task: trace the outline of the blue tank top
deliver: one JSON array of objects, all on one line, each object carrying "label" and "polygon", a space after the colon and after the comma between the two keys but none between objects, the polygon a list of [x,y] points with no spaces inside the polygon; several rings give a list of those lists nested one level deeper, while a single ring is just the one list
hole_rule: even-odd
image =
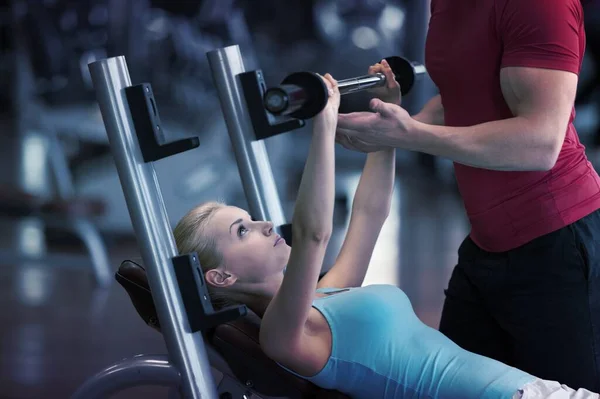
[{"label": "blue tank top", "polygon": [[427,326],[418,319],[406,294],[397,287],[390,285],[372,285],[364,287],[343,289],[321,289],[317,291],[329,295],[314,299],[313,307],[323,314],[329,325],[332,335],[332,351],[327,363],[319,373],[310,377],[300,375],[286,368],[290,372],[323,388],[341,391],[354,399],[403,398],[444,398],[511,399],[518,390],[528,383],[534,381],[535,377],[497,361],[463,350],[438,331]]}]

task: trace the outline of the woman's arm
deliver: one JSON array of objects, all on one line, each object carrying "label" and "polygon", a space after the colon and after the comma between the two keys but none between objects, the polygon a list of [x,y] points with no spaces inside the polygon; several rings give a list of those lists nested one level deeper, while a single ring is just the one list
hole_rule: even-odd
[{"label": "woman's arm", "polygon": [[395,150],[389,149],[369,154],[354,197],[349,227],[339,255],[334,265],[319,282],[318,287],[337,287],[341,288],[362,286],[373,251],[382,227],[389,213],[395,177]]},{"label": "woman's arm", "polygon": [[314,120],[312,139],[300,186],[292,220],[292,226],[294,241],[283,282],[267,309],[261,322],[260,340],[261,346],[267,355],[275,359],[289,358],[290,353],[299,353],[304,339],[304,327],[314,298],[316,285],[332,230],[335,187],[334,180],[335,164],[334,160],[335,132],[339,102],[339,91],[336,83],[330,75],[326,75],[324,80],[330,89],[330,96],[327,106]]},{"label": "woman's arm", "polygon": [[[395,150],[387,148],[375,152],[369,153],[354,197],[349,227],[343,244],[335,263],[325,276],[319,281],[318,287],[335,287],[340,288],[361,286],[363,282],[376,243],[383,224],[389,214],[395,174]],[[401,104],[401,90],[387,61],[383,61],[369,68],[368,74],[383,73],[386,77],[386,86],[371,91],[374,96],[388,103],[395,104]]]},{"label": "woman's arm", "polygon": [[441,95],[439,93],[427,102],[419,113],[413,116],[413,119],[426,124],[430,125],[443,126],[445,122],[444,121],[444,110],[441,99]]}]

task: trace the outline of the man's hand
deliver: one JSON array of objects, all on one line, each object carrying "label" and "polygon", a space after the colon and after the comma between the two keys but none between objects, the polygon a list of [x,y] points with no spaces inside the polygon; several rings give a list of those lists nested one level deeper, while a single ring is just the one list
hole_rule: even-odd
[{"label": "man's hand", "polygon": [[[338,128],[335,141],[347,149],[366,153],[382,151],[390,148],[390,144],[383,144],[378,141],[376,137],[372,137],[361,131],[367,129],[371,129],[375,134],[378,126],[387,125],[395,125],[394,119],[395,117],[394,111],[382,108],[386,103],[400,105],[401,103],[401,89],[388,62],[384,59],[380,63],[370,66],[368,70],[368,74],[383,73],[386,78],[386,85],[367,91],[376,97],[369,103],[373,111],[381,110],[381,114],[377,114],[365,112],[343,115],[339,115],[338,122],[346,121],[346,127],[343,129]],[[377,122],[377,126],[368,127]],[[389,119],[386,121],[381,119]]]},{"label": "man's hand", "polygon": [[356,138],[352,138],[345,135],[336,133],[336,142],[341,145],[348,150],[366,153],[374,153],[386,150],[390,148],[390,147],[368,144]]},{"label": "man's hand", "polygon": [[379,151],[390,148],[398,148],[411,149],[411,143],[415,121],[411,118],[407,111],[397,105],[385,103],[378,99],[373,99],[369,105],[374,112],[358,112],[347,114],[339,114],[336,135],[336,141],[347,149],[365,152]]}]

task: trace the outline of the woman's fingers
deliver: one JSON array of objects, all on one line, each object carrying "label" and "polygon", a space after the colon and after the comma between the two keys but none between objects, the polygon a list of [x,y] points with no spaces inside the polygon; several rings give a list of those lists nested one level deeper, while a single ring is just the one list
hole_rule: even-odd
[{"label": "woman's fingers", "polygon": [[382,67],[383,65],[382,71],[386,78],[387,87],[390,88],[395,88],[399,87],[399,85],[395,78],[395,75],[388,62],[384,59],[382,62]]}]

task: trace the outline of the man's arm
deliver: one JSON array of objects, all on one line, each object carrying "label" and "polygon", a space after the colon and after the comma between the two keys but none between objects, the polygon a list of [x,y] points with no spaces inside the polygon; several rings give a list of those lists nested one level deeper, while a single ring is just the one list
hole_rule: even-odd
[{"label": "man's arm", "polygon": [[503,53],[501,61],[500,83],[505,100],[512,112],[513,118],[486,123],[470,127],[450,128],[426,126],[419,123],[415,123],[416,131],[422,133],[416,145],[425,152],[447,157],[463,164],[497,170],[547,170],[553,167],[561,149],[575,97],[583,47],[579,34],[582,28],[582,8],[579,0],[505,0],[498,3],[496,29],[503,44]]},{"label": "man's arm", "polygon": [[[560,151],[573,105],[583,46],[579,38],[583,15],[579,0],[504,0],[498,3],[496,28],[503,45],[500,81],[505,100],[513,114],[514,118],[458,129],[430,127],[416,124],[417,131],[422,131],[424,137],[416,144],[425,152],[447,157],[464,164],[496,170],[547,170],[553,166]],[[416,117],[416,121],[432,124]]]},{"label": "man's arm", "polygon": [[[352,113],[339,116],[337,135],[346,148],[370,151],[388,146],[418,151],[449,158],[459,163],[481,168],[510,171],[547,170],[553,167],[560,152],[573,106],[584,45],[580,35],[584,25],[580,0],[504,0],[496,2],[496,20],[491,20],[502,44],[499,80],[505,101],[512,112],[512,117],[468,127],[431,126],[425,112],[412,119],[403,108],[372,99],[371,108],[376,113]],[[482,91],[481,96],[489,95]]]},{"label": "man's arm", "polygon": [[535,68],[519,67],[508,67],[501,70],[501,86],[505,99],[513,114],[513,118],[481,124],[469,127],[457,127],[435,126],[417,121],[413,124],[415,140],[413,150],[419,151],[448,158],[466,165],[488,169],[510,171],[533,170],[550,170],[554,165],[560,152],[569,120],[576,92],[578,78],[575,74],[563,71]]}]

